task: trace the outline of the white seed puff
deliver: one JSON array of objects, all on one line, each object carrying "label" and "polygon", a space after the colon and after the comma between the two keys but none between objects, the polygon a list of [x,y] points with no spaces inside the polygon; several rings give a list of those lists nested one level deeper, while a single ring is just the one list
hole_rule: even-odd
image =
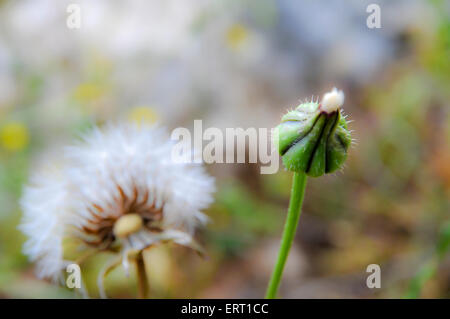
[{"label": "white seed puff", "polygon": [[336,89],[338,88],[333,88],[331,91],[325,94],[324,95],[320,104],[321,104],[320,109],[326,113],[330,113],[335,111],[339,109],[344,103],[344,99],[345,97],[343,91]]},{"label": "white seed puff", "polygon": [[102,250],[119,245],[123,258],[123,266],[128,267],[128,252],[143,249],[159,241],[173,241],[179,244],[189,246],[193,244],[192,237],[195,228],[206,221],[206,217],[201,211],[211,205],[214,188],[214,180],[204,170],[201,164],[174,162],[172,158],[172,148],[174,144],[163,129],[154,126],[148,127],[131,124],[109,125],[103,130],[96,128],[88,134],[77,144],[66,148],[62,151],[60,159],[50,159],[48,163],[51,169],[39,170],[32,176],[21,201],[23,219],[20,228],[28,238],[23,250],[32,260],[37,262],[38,276],[57,279],[68,261],[64,260],[63,239],[78,238],[87,246]]}]

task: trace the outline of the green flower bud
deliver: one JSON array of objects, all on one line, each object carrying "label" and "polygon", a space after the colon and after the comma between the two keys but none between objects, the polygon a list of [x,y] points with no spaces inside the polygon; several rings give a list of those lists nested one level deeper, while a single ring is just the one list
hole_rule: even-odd
[{"label": "green flower bud", "polygon": [[333,172],[340,168],[346,160],[348,148],[351,143],[351,138],[345,118],[342,116],[340,108],[343,104],[344,100],[344,94],[335,88],[325,95],[320,103],[313,101],[301,104],[296,108],[283,116],[281,122],[274,131],[275,143],[278,143],[278,148],[284,164],[288,170],[296,172],[302,172],[313,177],[317,177],[327,173]]}]

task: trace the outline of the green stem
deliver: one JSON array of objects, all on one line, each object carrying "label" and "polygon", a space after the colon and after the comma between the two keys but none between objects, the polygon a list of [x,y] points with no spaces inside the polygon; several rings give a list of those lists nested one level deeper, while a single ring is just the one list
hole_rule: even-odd
[{"label": "green stem", "polygon": [[285,225],[284,228],[279,252],[275,267],[274,267],[270,281],[267,289],[266,296],[267,299],[275,299],[282,276],[283,271],[296,231],[300,216],[305,190],[307,176],[303,173],[294,173],[293,178],[293,183],[289,207]]}]

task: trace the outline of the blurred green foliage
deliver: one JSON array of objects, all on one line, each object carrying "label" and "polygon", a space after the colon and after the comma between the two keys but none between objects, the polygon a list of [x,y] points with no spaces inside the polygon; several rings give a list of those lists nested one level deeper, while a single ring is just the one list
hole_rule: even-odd
[{"label": "blurred green foliage", "polygon": [[[450,235],[450,20],[444,8],[446,1],[430,1],[437,21],[426,33],[419,27],[407,30],[408,53],[383,69],[371,81],[346,92],[347,98],[354,107],[349,108],[350,125],[357,144],[350,151],[346,167],[335,175],[309,181],[297,243],[309,265],[308,280],[362,274],[369,263],[377,263],[387,269],[400,267],[399,274],[388,270],[381,289],[376,292],[353,289],[351,297],[425,297],[450,298],[450,271],[449,267]],[[33,266],[22,253],[22,246],[25,239],[17,228],[21,217],[19,203],[22,190],[35,161],[47,146],[59,138],[72,138],[96,124],[127,116],[129,111],[123,100],[117,98],[120,87],[115,87],[110,80],[115,71],[114,62],[94,52],[83,60],[83,73],[68,79],[70,91],[49,90],[50,75],[71,74],[76,65],[62,57],[36,74],[18,55],[11,63],[18,94],[14,99],[0,106],[0,297],[38,297],[43,298],[80,297],[69,290],[34,277]],[[153,294],[157,297],[182,297],[203,296],[217,286],[224,290],[222,281],[232,282],[235,277],[241,278],[230,294],[236,297],[250,279],[237,276],[249,265],[263,271],[245,258],[252,255],[267,241],[278,244],[290,190],[290,173],[280,170],[279,174],[263,176],[249,164],[245,174],[236,171],[219,180],[215,203],[207,212],[211,222],[198,236],[208,254],[205,260],[180,247],[156,247],[149,257],[152,261]],[[269,35],[280,20],[272,1],[265,1],[263,6],[256,6],[255,2],[246,2],[246,13]],[[106,284],[112,297],[134,297],[135,283],[127,279],[122,270],[113,271]],[[12,123],[21,123],[30,138],[18,149],[10,149],[1,129]],[[96,277],[101,266],[109,257],[103,255],[86,262],[83,274],[91,296],[97,296]],[[238,45],[251,32],[236,21],[228,34],[228,40]],[[264,97],[272,91],[282,90],[272,83],[263,82],[256,92]],[[252,297],[262,296],[267,275],[263,274],[255,286],[257,291]],[[43,109],[42,98],[50,95],[53,108]],[[208,17],[193,25],[194,35]],[[255,109],[242,107],[244,116],[255,113]],[[294,283],[300,285],[306,278],[297,278]],[[399,260],[406,260],[407,267],[401,266]],[[276,45],[287,45],[280,38]],[[269,61],[258,60],[261,66]],[[238,83],[234,90],[241,91]],[[264,258],[260,263],[270,263]],[[128,75],[127,81],[135,80]],[[270,249],[263,246],[264,253]]]}]

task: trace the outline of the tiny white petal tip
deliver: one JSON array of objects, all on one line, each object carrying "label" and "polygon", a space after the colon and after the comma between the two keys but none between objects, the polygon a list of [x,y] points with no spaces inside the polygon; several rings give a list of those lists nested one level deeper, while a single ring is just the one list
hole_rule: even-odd
[{"label": "tiny white petal tip", "polygon": [[333,112],[337,110],[343,105],[344,101],[344,93],[336,88],[333,88],[331,91],[325,94],[324,95],[321,102],[321,110],[325,112],[329,113]]}]

